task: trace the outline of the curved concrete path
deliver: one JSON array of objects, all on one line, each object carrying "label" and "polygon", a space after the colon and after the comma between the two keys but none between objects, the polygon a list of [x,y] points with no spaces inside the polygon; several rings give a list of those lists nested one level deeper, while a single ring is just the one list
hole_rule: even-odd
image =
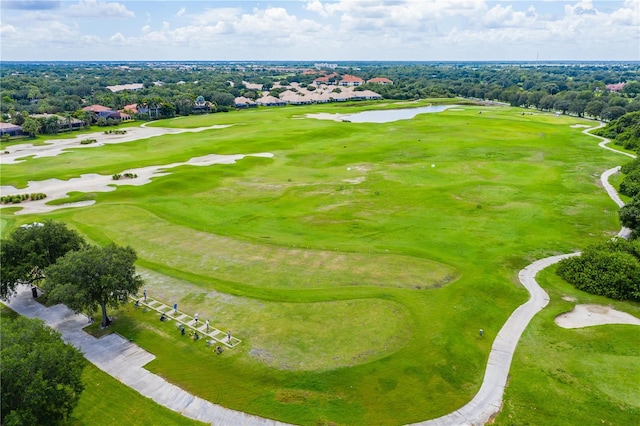
[{"label": "curved concrete path", "polygon": [[[32,299],[30,289],[24,285],[16,296],[4,303],[22,315],[41,318],[49,325],[62,333],[64,339],[83,351],[87,359],[104,371],[153,400],[188,417],[218,425],[285,425],[279,422],[228,409],[194,396],[141,367],[152,360],[154,356],[118,335],[108,335],[98,340],[81,330],[88,323],[85,316],[75,314],[63,305],[46,308]],[[530,299],[513,312],[494,340],[480,390],[471,401],[461,408],[442,417],[413,424],[423,426],[442,426],[483,425],[499,413],[513,355],[519,339],[533,317],[549,303],[549,296],[536,282],[535,277],[539,271],[565,258],[580,255],[578,252],[545,258],[532,263],[519,272],[519,280],[531,295]],[[617,172],[619,166],[602,173],[601,180],[606,191],[619,206],[624,205],[614,188],[608,182],[608,177]],[[605,146],[610,141],[602,137],[601,147],[635,158],[630,154],[620,152]],[[618,235],[627,237],[630,230],[623,228]],[[584,133],[602,126],[585,129]]]},{"label": "curved concrete path", "polygon": [[[519,272],[519,280],[532,296],[529,300],[515,310],[501,329],[495,339],[491,349],[483,381],[480,390],[471,401],[461,408],[447,415],[435,419],[417,423],[414,425],[429,426],[444,426],[483,425],[488,422],[499,413],[502,405],[502,399],[506,385],[513,355],[519,339],[533,317],[548,304],[549,300],[548,294],[541,288],[535,279],[537,273],[549,266],[569,257],[578,256],[580,252],[554,256],[536,261],[526,267]],[[619,171],[621,167],[615,167],[604,172],[601,176],[601,182],[607,193],[620,208],[625,205],[620,198],[616,190],[608,181],[609,177]],[[618,151],[607,146],[610,140],[588,133],[605,125],[601,123],[597,126],[585,129],[582,133],[602,139],[598,146],[636,159],[634,155]],[[623,227],[618,236],[628,238],[632,230]]]}]

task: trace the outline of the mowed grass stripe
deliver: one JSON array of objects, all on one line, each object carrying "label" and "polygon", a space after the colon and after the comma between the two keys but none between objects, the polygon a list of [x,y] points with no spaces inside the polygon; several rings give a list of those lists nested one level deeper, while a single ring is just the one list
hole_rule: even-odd
[{"label": "mowed grass stripe", "polygon": [[131,206],[99,206],[86,212],[74,215],[74,219],[90,226],[98,226],[108,217],[127,217],[126,221],[113,221],[105,233],[110,239],[134,246],[141,258],[154,262],[163,258],[168,266],[206,276],[253,285],[258,287],[299,289],[310,288],[328,288],[346,286],[373,286],[424,289],[443,286],[456,278],[456,271],[451,267],[430,260],[391,254],[374,254],[312,249],[304,247],[284,247],[266,242],[261,244],[250,241],[207,233],[169,223],[140,208]]}]

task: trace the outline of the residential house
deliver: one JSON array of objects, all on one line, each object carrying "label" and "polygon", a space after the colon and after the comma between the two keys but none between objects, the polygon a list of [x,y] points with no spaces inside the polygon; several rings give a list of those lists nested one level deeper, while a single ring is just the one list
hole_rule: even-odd
[{"label": "residential house", "polygon": [[120,85],[106,86],[106,88],[112,92],[117,92],[125,90],[138,90],[143,88],[144,87],[143,83],[133,83],[129,84],[124,84]]},{"label": "residential house", "polygon": [[392,85],[393,83],[393,81],[389,79],[382,77],[375,77],[366,81],[368,82],[366,83],[372,83],[384,85]]},{"label": "residential house", "polygon": [[250,108],[257,107],[257,103],[251,99],[246,97],[236,97],[234,101],[234,106],[237,108]]},{"label": "residential house", "polygon": [[57,119],[60,131],[71,130],[75,130],[84,127],[85,123],[81,120],[74,117],[64,117],[59,115],[53,114],[44,113],[40,114],[33,114],[29,117],[36,118],[42,118],[47,119],[51,117],[55,117]]},{"label": "residential house", "polygon": [[122,110],[118,110],[122,113],[123,112],[127,113],[128,112],[135,114],[138,114],[138,104],[127,104],[129,105],[125,105]]},{"label": "residential house", "polygon": [[619,92],[626,86],[626,82],[621,82],[619,83],[606,85],[606,89],[610,91],[611,92]]},{"label": "residential house", "polygon": [[0,122],[0,136],[8,135],[11,136],[17,136],[22,135],[22,127],[18,125],[12,124],[10,123]]},{"label": "residential house", "polygon": [[311,99],[291,90],[286,90],[288,91],[282,92],[279,96],[279,98],[288,104],[299,105],[312,103]]},{"label": "residential house", "polygon": [[332,73],[327,75],[316,78],[313,82],[315,86],[325,85],[329,85],[336,82],[339,76],[337,73]]},{"label": "residential house", "polygon": [[348,86],[353,87],[362,85],[365,81],[361,78],[356,76],[350,75],[346,75],[342,76],[342,78],[339,83],[340,86]]},{"label": "residential house", "polygon": [[379,94],[369,90],[363,90],[361,91],[353,91],[352,94],[352,99],[357,100],[379,100],[384,98]]},{"label": "residential house", "polygon": [[286,105],[286,102],[280,99],[273,96],[267,95],[257,99],[256,103],[259,105],[264,106],[282,106]]}]

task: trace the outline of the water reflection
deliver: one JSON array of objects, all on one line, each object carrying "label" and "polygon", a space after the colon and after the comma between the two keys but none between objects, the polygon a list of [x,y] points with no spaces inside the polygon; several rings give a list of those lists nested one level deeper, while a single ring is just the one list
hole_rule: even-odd
[{"label": "water reflection", "polygon": [[356,123],[386,123],[401,120],[411,119],[420,114],[441,112],[450,108],[460,107],[457,105],[439,105],[435,106],[427,106],[423,107],[399,109],[366,111],[354,114],[342,115],[341,117],[343,121],[348,121]]}]

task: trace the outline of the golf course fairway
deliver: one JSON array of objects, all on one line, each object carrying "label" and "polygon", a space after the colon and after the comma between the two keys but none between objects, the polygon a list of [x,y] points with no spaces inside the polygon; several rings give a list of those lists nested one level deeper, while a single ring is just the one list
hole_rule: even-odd
[{"label": "golf course fairway", "polygon": [[[0,165],[2,184],[25,189],[29,181],[68,180],[86,174],[114,175],[133,169],[181,163],[208,155],[244,155],[235,162],[202,166],[186,164],[168,169],[145,184],[120,184],[109,193],[78,189],[52,204],[82,201],[92,204],[42,213],[20,214],[20,206],[1,209],[3,234],[24,223],[47,219],[63,221],[94,243],[129,245],[135,248],[148,295],[211,322],[218,330],[231,330],[243,343],[217,356],[203,341],[195,342],[182,337],[171,322],[161,324],[154,313],[127,306],[112,312],[115,322],[111,328],[157,356],[146,368],[197,396],[232,409],[295,424],[397,425],[439,417],[464,405],[478,392],[493,339],[513,310],[528,299],[528,292],[518,283],[517,271],[537,259],[575,251],[618,233],[617,207],[598,184],[601,172],[628,160],[598,146],[598,140],[582,133],[581,125],[594,125],[593,121],[516,108],[466,105],[459,100],[447,100],[457,107],[388,123],[363,123],[310,119],[307,114],[349,114],[368,109],[395,108],[390,102],[267,108],[177,118],[148,124],[152,127],[208,130],[169,134],[84,149],[68,149],[59,155]],[[590,389],[589,401],[598,400],[593,409],[578,403],[571,418],[591,421],[608,409],[611,424],[627,424],[640,413],[640,391],[626,388],[623,378],[640,370],[640,349],[629,343],[640,338],[634,326],[606,326],[567,331],[554,325],[553,317],[573,307],[561,297],[569,294],[581,303],[610,303],[578,291],[546,271],[541,283],[551,296],[551,305],[534,319],[514,357],[512,383],[505,393],[505,412],[497,418],[498,424],[521,424],[533,391],[546,396],[544,415],[525,414],[529,423],[541,425],[571,404],[577,389]],[[561,353],[564,344],[581,350],[580,366],[567,367]],[[616,302],[616,308],[639,316],[639,304]],[[592,379],[590,360],[608,369]],[[609,335],[623,343],[607,345]]]}]

